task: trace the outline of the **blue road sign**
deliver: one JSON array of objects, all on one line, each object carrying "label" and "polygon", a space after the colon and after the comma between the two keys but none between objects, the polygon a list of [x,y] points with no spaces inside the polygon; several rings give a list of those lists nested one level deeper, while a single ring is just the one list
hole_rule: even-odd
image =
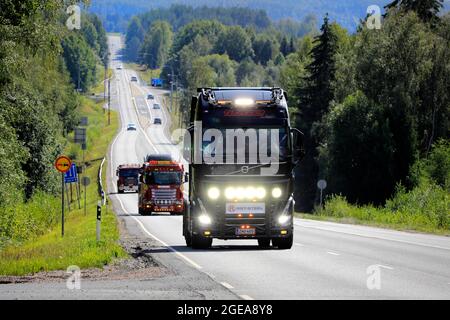
[{"label": "blue road sign", "polygon": [[78,177],[76,164],[72,164],[72,165],[69,171],[65,173],[65,183],[73,183],[78,182]]}]

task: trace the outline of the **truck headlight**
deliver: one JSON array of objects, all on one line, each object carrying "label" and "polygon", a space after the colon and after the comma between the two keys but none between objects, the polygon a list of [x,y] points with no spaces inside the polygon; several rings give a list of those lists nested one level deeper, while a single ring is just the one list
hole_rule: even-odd
[{"label": "truck headlight", "polygon": [[230,187],[229,187],[225,189],[225,196],[228,200],[232,200],[236,197],[236,193],[234,188]]},{"label": "truck headlight", "polygon": [[287,215],[282,215],[278,217],[278,222],[280,225],[284,225],[285,224],[289,221],[290,217]]},{"label": "truck headlight", "polygon": [[211,224],[212,220],[211,219],[208,215],[203,214],[199,216],[199,219],[198,217],[200,223],[204,225],[208,225]]},{"label": "truck headlight", "polygon": [[272,189],[272,196],[275,198],[280,198],[282,194],[282,190],[278,187],[274,187],[276,188]]},{"label": "truck headlight", "polygon": [[266,190],[262,187],[260,187],[256,189],[256,196],[258,199],[262,199],[265,198],[266,194]]},{"label": "truck headlight", "polygon": [[220,190],[216,187],[212,187],[208,189],[207,194],[208,192],[208,197],[213,200],[217,200],[219,198],[220,194]]}]

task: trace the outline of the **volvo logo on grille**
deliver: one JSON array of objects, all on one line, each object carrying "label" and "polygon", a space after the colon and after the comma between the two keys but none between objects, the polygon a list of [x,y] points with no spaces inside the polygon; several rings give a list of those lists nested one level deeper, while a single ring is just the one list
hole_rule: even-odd
[{"label": "volvo logo on grille", "polygon": [[248,166],[244,166],[241,168],[241,172],[244,174],[247,174],[249,171],[249,167]]}]

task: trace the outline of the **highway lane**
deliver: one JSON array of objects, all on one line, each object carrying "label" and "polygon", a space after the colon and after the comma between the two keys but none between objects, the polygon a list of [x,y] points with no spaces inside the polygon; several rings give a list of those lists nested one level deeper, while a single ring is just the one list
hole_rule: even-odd
[{"label": "highway lane", "polygon": [[[182,235],[182,217],[163,215],[144,217],[137,215],[137,196],[133,194],[112,196],[116,211],[124,215],[128,225],[137,224],[146,236],[156,239],[171,250],[169,254],[174,254],[188,265],[205,273],[244,299],[383,299],[411,299],[450,299],[450,238],[409,233],[366,227],[295,219],[295,244],[292,250],[259,250],[256,241],[227,241],[215,240],[211,250],[193,250],[186,247]],[[170,153],[177,154],[176,147],[170,144],[164,129],[168,124],[168,112],[159,91],[137,83],[129,83],[134,70],[115,70],[118,88],[118,103],[123,128],[111,147],[111,175],[118,164],[140,162],[147,153]],[[151,101],[145,100],[148,93],[154,94],[157,102],[162,106],[163,110],[153,110]],[[126,124],[131,122],[139,124],[137,133],[125,131]],[[120,38],[110,37],[115,49],[121,47]],[[154,125],[152,120],[156,117],[162,118],[162,125]]]}]

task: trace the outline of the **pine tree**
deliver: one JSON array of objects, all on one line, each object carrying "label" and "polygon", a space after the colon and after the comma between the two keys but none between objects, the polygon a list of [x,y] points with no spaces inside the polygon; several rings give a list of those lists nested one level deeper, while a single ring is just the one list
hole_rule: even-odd
[{"label": "pine tree", "polygon": [[317,149],[321,140],[313,131],[321,121],[323,115],[328,111],[330,103],[334,99],[334,94],[332,84],[335,78],[335,56],[338,47],[336,35],[331,27],[327,13],[324,19],[320,35],[316,36],[313,42],[314,46],[310,53],[311,57],[311,63],[306,67],[309,75],[305,80],[307,84],[305,88],[300,88],[297,95],[300,97],[299,114],[297,126],[302,130],[305,135],[305,145],[308,154],[303,161],[296,174],[298,201],[298,205],[297,209],[303,211],[312,211],[317,194],[316,186],[319,170],[317,159],[318,153]]},{"label": "pine tree", "polygon": [[289,50],[288,44],[286,36],[282,39],[280,46],[280,51],[285,57],[290,53]]},{"label": "pine tree", "polygon": [[294,44],[294,39],[295,38],[291,37],[289,47],[289,53],[293,53],[296,51],[295,42]]},{"label": "pine tree", "polygon": [[434,23],[439,19],[438,16],[439,11],[443,8],[443,0],[394,0],[393,2],[385,6],[386,9],[400,8],[402,10],[408,11],[412,11],[416,12],[419,17],[420,17],[422,21]]}]

